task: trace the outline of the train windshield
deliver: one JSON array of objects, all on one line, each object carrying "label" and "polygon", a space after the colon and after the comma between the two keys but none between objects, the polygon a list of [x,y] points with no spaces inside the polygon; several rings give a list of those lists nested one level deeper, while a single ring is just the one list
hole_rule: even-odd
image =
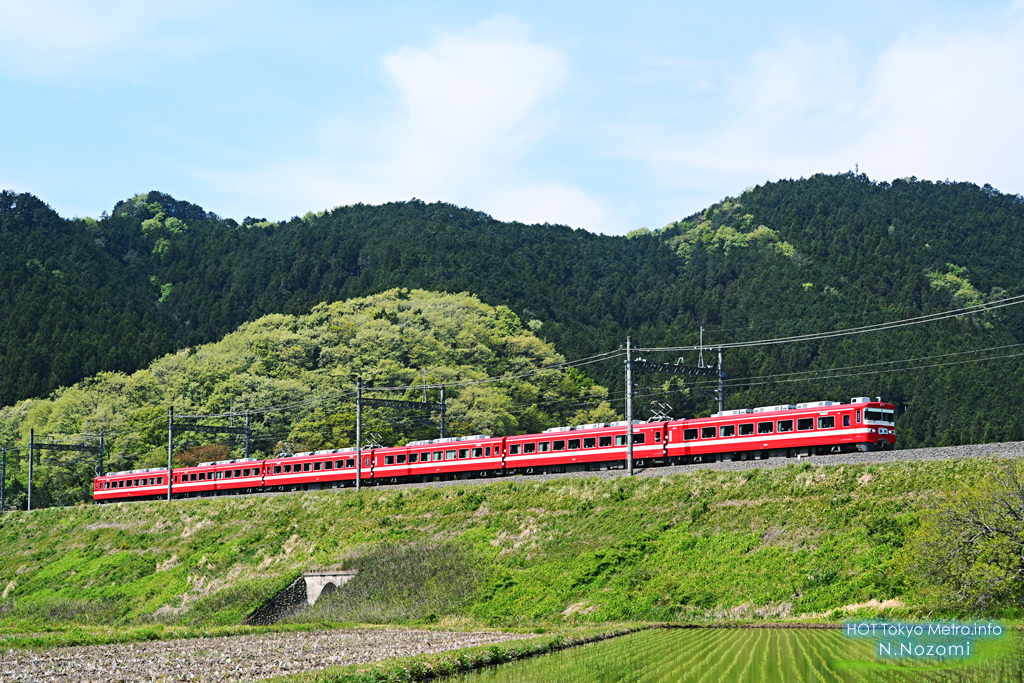
[{"label": "train windshield", "polygon": [[867,409],[864,414],[866,421],[877,421],[894,424],[894,411],[886,409],[879,410]]}]

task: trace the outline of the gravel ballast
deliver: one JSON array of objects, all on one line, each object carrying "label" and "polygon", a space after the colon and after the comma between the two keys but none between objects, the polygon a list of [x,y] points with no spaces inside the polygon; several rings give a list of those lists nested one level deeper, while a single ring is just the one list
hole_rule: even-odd
[{"label": "gravel ballast", "polygon": [[406,630],[335,630],[331,631],[221,637],[111,645],[56,648],[44,651],[5,650],[0,656],[0,683],[27,683],[145,681],[255,681],[269,677],[350,664],[367,664],[385,659],[443,652],[468,647],[525,638],[520,634],[450,632]]}]

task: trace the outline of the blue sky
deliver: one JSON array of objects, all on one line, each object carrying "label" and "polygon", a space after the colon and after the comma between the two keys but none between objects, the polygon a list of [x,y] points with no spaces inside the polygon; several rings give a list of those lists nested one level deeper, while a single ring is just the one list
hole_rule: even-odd
[{"label": "blue sky", "polygon": [[340,205],[410,199],[440,200],[485,211],[500,219],[560,223],[609,234],[668,223],[763,181],[859,169],[877,180],[908,176],[990,183],[1006,193],[1024,191],[1024,2],[656,2],[290,3],[149,0],[145,3],[32,0],[0,4],[0,187],[35,193],[65,216],[95,216],[135,193],[157,189],[229,217],[283,219]]}]

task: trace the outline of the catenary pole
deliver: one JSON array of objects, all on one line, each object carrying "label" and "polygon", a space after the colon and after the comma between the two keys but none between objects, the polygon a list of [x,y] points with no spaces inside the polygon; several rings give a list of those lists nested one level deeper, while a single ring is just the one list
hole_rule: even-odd
[{"label": "catenary pole", "polygon": [[104,467],[104,458],[105,454],[104,449],[104,436],[101,432],[100,437],[99,465],[99,473],[102,477],[104,473],[103,469]]},{"label": "catenary pole", "polygon": [[246,414],[245,437],[245,458],[250,458],[251,427],[250,414],[247,410]]},{"label": "catenary pole", "polygon": [[34,444],[34,428],[30,430],[29,455],[28,484],[27,491],[27,511],[31,510],[32,483],[33,477]]},{"label": "catenary pole", "polygon": [[173,406],[169,407],[168,422],[168,455],[167,478],[167,499],[169,503],[172,499],[172,486],[173,476],[172,472],[173,468],[172,460],[173,454]]},{"label": "catenary pole", "polygon": [[626,411],[627,433],[627,468],[629,476],[633,476],[634,471],[633,462],[633,394],[631,335],[626,340],[626,357],[625,366],[626,388]]},{"label": "catenary pole", "polygon": [[441,408],[440,417],[440,438],[446,438],[446,413],[445,390],[444,385],[440,389],[440,404]]},{"label": "catenary pole", "polygon": [[6,448],[0,449],[0,514],[3,514],[5,509],[6,479]]},{"label": "catenary pole", "polygon": [[357,457],[356,462],[357,467],[356,478],[356,489],[358,492],[361,488],[362,458],[361,453],[362,409],[362,402],[361,393],[362,389],[361,378],[356,377],[356,453]]},{"label": "catenary pole", "polygon": [[720,415],[724,411],[724,383],[725,373],[723,367],[723,352],[721,346],[719,346],[718,353],[718,373],[719,377],[718,388],[718,411]]}]

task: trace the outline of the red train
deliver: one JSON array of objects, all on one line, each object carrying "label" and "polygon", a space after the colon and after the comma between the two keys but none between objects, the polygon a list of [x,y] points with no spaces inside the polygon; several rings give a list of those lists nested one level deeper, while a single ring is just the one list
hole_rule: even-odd
[{"label": "red train", "polygon": [[[748,460],[891,449],[895,443],[894,405],[862,397],[845,404],[828,401],[727,411],[705,418],[634,424],[634,462],[638,468],[730,460]],[[480,435],[413,442],[403,446],[363,448],[362,483],[370,485],[506,476],[510,475],[625,469],[627,454],[627,422],[553,428],[539,434],[499,437]],[[355,447],[303,453],[267,459],[241,459],[173,469],[172,496],[180,498],[274,491],[291,491],[354,486],[357,472]],[[94,500],[100,502],[167,498],[167,468],[109,473],[95,479]]]}]

